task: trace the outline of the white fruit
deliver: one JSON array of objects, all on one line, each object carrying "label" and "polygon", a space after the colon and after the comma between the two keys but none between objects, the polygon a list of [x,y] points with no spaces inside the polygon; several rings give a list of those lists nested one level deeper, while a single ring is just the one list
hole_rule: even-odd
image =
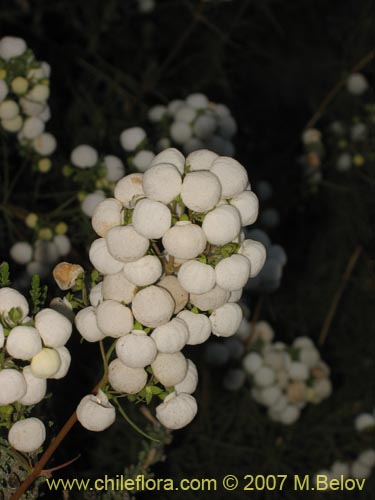
[{"label": "white fruit", "polygon": [[96,207],[93,214],[91,222],[94,230],[100,237],[105,237],[107,233],[112,227],[116,226],[120,226],[122,222],[122,204],[117,200],[113,198],[108,198],[99,203]]},{"label": "white fruit", "polygon": [[120,261],[115,259],[110,253],[108,249],[107,243],[105,238],[99,238],[94,241],[91,246],[89,252],[89,258],[92,264],[96,270],[102,274],[109,275],[119,273],[123,268],[124,263]]},{"label": "white fruit", "polygon": [[196,257],[205,250],[207,241],[204,233],[201,227],[188,221],[179,221],[171,228],[167,230],[162,239],[164,247],[169,254],[180,259],[192,259]]},{"label": "white fruit", "polygon": [[72,324],[66,317],[52,309],[48,308],[39,312],[35,317],[35,326],[43,340],[45,346],[52,347],[60,347],[66,344],[72,333]]},{"label": "white fruit", "polygon": [[116,185],[114,190],[114,194],[115,198],[121,202],[125,208],[134,208],[136,202],[139,198],[144,196],[143,186],[142,182],[143,178],[143,174],[139,173],[132,173],[122,178]]},{"label": "white fruit", "polygon": [[113,406],[108,400],[107,396],[100,390],[96,396],[91,394],[84,397],[79,404],[76,411],[78,420],[82,426],[91,431],[99,432],[104,430],[114,423],[116,416],[115,408]]},{"label": "white fruit", "polygon": [[127,366],[134,368],[143,368],[151,364],[154,360],[157,354],[157,347],[153,339],[147,335],[147,333],[141,330],[133,330],[131,333],[120,338],[116,343],[116,353],[119,359]]},{"label": "white fruit", "polygon": [[181,152],[174,148],[167,148],[156,155],[152,161],[151,166],[166,163],[174,165],[180,173],[180,174],[184,174],[185,158]]},{"label": "white fruit", "polygon": [[104,282],[101,282],[92,287],[89,294],[89,300],[91,305],[95,307],[99,305],[104,299],[102,291],[103,283]]},{"label": "white fruit", "polygon": [[244,369],[248,374],[253,375],[257,370],[261,368],[263,364],[263,359],[261,355],[256,352],[250,352],[243,358],[242,365]]},{"label": "white fruit", "polygon": [[230,204],[234,206],[239,211],[241,220],[241,225],[246,226],[252,224],[256,221],[258,215],[259,207],[259,202],[257,197],[253,191],[245,191],[231,199]]},{"label": "white fruit", "polygon": [[144,141],[146,137],[146,133],[142,128],[138,127],[133,127],[124,130],[120,136],[120,142],[122,146],[125,150],[129,152],[133,151]]},{"label": "white fruit", "polygon": [[228,291],[224,290],[216,285],[213,289],[208,292],[201,294],[190,294],[190,302],[195,306],[202,311],[207,311],[217,309],[225,304],[228,300],[230,295]]},{"label": "white fruit", "polygon": [[238,304],[234,303],[228,303],[213,311],[209,318],[212,326],[212,333],[217,336],[229,337],[235,334],[241,322],[243,313],[241,308]]},{"label": "white fruit", "polygon": [[159,352],[168,353],[174,353],[183,349],[189,339],[189,332],[187,324],[180,318],[175,318],[167,323],[158,327],[152,332],[151,336],[154,341]]},{"label": "white fruit", "polygon": [[163,236],[171,226],[172,218],[171,213],[168,207],[161,203],[150,199],[143,199],[138,201],[135,207],[132,220],[135,230],[146,238],[151,239],[157,239]]},{"label": "white fruit", "polygon": [[101,202],[105,200],[105,196],[103,192],[104,191],[98,190],[93,193],[88,194],[81,203],[81,208],[84,214],[88,216],[88,217],[92,217],[94,213],[96,208],[99,204]]},{"label": "white fruit", "polygon": [[126,278],[132,283],[138,286],[145,286],[150,285],[156,282],[160,277],[162,273],[162,266],[159,258],[151,255],[147,255],[134,262],[128,263],[124,265],[123,272]]},{"label": "white fruit", "polygon": [[148,249],[150,244],[149,240],[145,237],[138,233],[134,226],[130,225],[125,226],[120,226],[112,227],[107,233],[105,238],[109,253],[117,260],[125,263],[137,261],[139,259],[144,256]]},{"label": "white fruit", "polygon": [[232,158],[223,156],[218,158],[214,161],[210,171],[218,177],[222,187],[222,198],[231,198],[240,194],[245,190],[248,184],[248,177],[246,169],[237,161]]},{"label": "white fruit", "polygon": [[58,353],[55,349],[51,348],[43,348],[39,353],[32,358],[30,366],[33,375],[37,377],[46,379],[53,377],[57,373],[60,368],[61,364],[61,359]]},{"label": "white fruit", "polygon": [[13,328],[7,338],[6,347],[8,354],[16,359],[24,360],[28,360],[42,350],[42,344],[41,337],[36,329],[30,326],[18,326]]},{"label": "white fruit", "polygon": [[213,210],[207,213],[202,224],[202,228],[206,236],[208,241],[214,245],[221,246],[226,244],[238,237],[241,229],[241,223],[240,214],[235,207],[228,205],[222,205],[217,207]]},{"label": "white fruit", "polygon": [[33,417],[20,420],[13,424],[8,433],[8,441],[13,448],[23,453],[29,453],[34,452],[40,448],[44,442],[46,437],[46,431],[43,422],[36,418]]},{"label": "white fruit", "polygon": [[102,288],[102,292],[104,300],[115,300],[119,302],[123,302],[127,304],[131,303],[137,291],[137,287],[132,283],[127,280],[122,270],[119,273],[108,275],[104,277]]},{"label": "white fruit", "polygon": [[18,371],[14,369],[9,368],[5,368],[0,371],[0,406],[3,406],[11,404],[20,399],[26,394],[27,386],[25,379],[22,374]]},{"label": "white fruit", "polygon": [[186,376],[188,366],[187,361],[182,352],[172,353],[160,353],[159,352],[151,366],[154,376],[166,387],[171,387],[181,382]]},{"label": "white fruit", "polygon": [[262,366],[255,372],[254,377],[255,384],[261,387],[265,387],[273,384],[275,380],[275,371],[270,368],[266,366]]},{"label": "white fruit", "polygon": [[147,327],[155,328],[168,322],[172,316],[175,307],[175,303],[169,292],[163,288],[152,285],[139,291],[134,297],[132,305],[132,309],[134,316],[138,322]]},{"label": "white fruit", "polygon": [[198,372],[195,364],[189,359],[187,361],[188,365],[187,372],[184,379],[174,387],[177,394],[182,393],[190,394],[194,393],[197,387],[198,383]]},{"label": "white fruit", "polygon": [[43,156],[49,156],[56,150],[57,144],[55,137],[51,133],[44,132],[34,139],[32,143],[34,150],[38,153]]},{"label": "white fruit", "polygon": [[116,338],[120,337],[127,334],[133,329],[134,323],[131,309],[120,303],[114,300],[104,300],[97,308],[96,312],[97,324],[99,328],[105,335]]},{"label": "white fruit", "polygon": [[177,396],[175,392],[167,396],[164,401],[160,405],[156,407],[156,415],[161,424],[169,429],[176,430],[187,426],[194,418],[197,412],[197,404],[195,398],[188,394],[180,393]]},{"label": "white fruit", "polygon": [[238,253],[248,258],[250,262],[250,277],[255,277],[262,269],[266,260],[266,250],[263,244],[258,241],[249,239],[245,239],[242,243]]},{"label": "white fruit", "polygon": [[143,187],[145,195],[150,199],[161,202],[165,204],[169,204],[175,198],[180,194],[182,181],[181,176],[178,170],[174,165],[166,163],[160,163],[153,166],[144,173],[143,180]]},{"label": "white fruit", "polygon": [[25,406],[34,405],[38,403],[43,400],[46,394],[47,388],[47,383],[45,379],[40,378],[36,377],[32,372],[31,367],[28,365],[23,368],[22,374],[26,382],[26,393],[22,397],[18,399],[18,402]]},{"label": "white fruit", "polygon": [[82,144],[73,149],[70,159],[72,164],[77,167],[82,169],[87,168],[93,167],[98,161],[98,154],[96,150],[92,147],[88,145]]},{"label": "white fruit", "polygon": [[201,149],[191,152],[186,158],[186,164],[190,169],[191,172],[195,171],[206,170],[210,170],[211,167],[215,159],[219,156],[215,153],[206,149]]},{"label": "white fruit", "polygon": [[216,283],[216,278],[215,271],[211,266],[195,260],[189,260],[182,265],[179,270],[177,276],[180,283],[185,290],[190,293],[200,294],[205,293],[213,289]]},{"label": "white fruit", "polygon": [[233,254],[235,255],[225,258],[218,263],[215,269],[216,279],[216,284],[225,290],[232,291],[237,290],[244,287],[248,280],[250,275],[250,270],[251,266],[249,261],[245,256]]},{"label": "white fruit", "polygon": [[6,320],[11,309],[18,309],[21,313],[21,320],[27,316],[29,312],[29,307],[27,302],[23,295],[22,295],[17,291],[9,287],[5,287],[0,290],[0,314],[4,316]]},{"label": "white fruit", "polygon": [[175,303],[174,315],[178,313],[184,308],[188,301],[188,295],[187,291],[183,288],[178,280],[175,276],[169,275],[165,275],[163,279],[158,282],[158,286],[168,291],[171,295]]},{"label": "white fruit", "polygon": [[96,342],[105,338],[105,334],[100,330],[97,324],[95,310],[93,306],[88,306],[78,312],[75,318],[75,324],[77,329],[81,335],[86,341],[91,342]]},{"label": "white fruit", "polygon": [[145,172],[150,166],[152,161],[155,156],[156,155],[152,152],[147,150],[141,150],[136,153],[132,160],[132,164],[133,164],[135,168],[141,172]]},{"label": "white fruit", "polygon": [[214,208],[221,198],[221,185],[217,177],[209,171],[197,171],[186,174],[181,189],[181,198],[185,205],[190,209],[197,212],[206,212]]},{"label": "white fruit", "polygon": [[115,359],[109,364],[108,371],[108,379],[113,389],[119,392],[127,394],[136,394],[144,388],[147,382],[147,372],[142,368],[131,368],[123,364],[119,359]]},{"label": "white fruit", "polygon": [[71,356],[69,350],[64,346],[60,347],[57,347],[56,350],[60,356],[61,364],[59,369],[51,378],[55,379],[59,379],[64,378],[67,374],[70,367],[71,361]]},{"label": "white fruit", "polygon": [[104,157],[104,165],[107,170],[106,176],[109,182],[116,182],[120,180],[124,175],[125,169],[124,165],[120,158],[116,156],[112,155],[108,155]]},{"label": "white fruit", "polygon": [[176,316],[185,322],[188,328],[189,333],[189,337],[187,343],[189,345],[195,345],[203,343],[208,339],[211,333],[211,325],[210,321],[206,315],[200,314],[196,314],[192,312],[187,310],[183,310]]}]

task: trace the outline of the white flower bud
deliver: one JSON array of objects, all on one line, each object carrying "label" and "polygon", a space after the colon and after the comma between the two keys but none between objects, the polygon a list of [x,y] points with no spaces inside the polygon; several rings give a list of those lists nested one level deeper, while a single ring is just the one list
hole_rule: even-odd
[{"label": "white flower bud", "polygon": [[227,303],[213,311],[209,318],[212,326],[212,333],[217,336],[229,337],[235,334],[241,322],[243,313],[241,308],[238,304],[234,303]]},{"label": "white flower bud", "polygon": [[28,315],[29,311],[29,307],[27,302],[23,295],[22,295],[17,291],[9,287],[5,287],[0,290],[0,315],[3,315],[6,320],[11,309],[18,308],[21,312],[21,321]]},{"label": "white flower bud", "polygon": [[153,339],[147,335],[147,333],[141,330],[133,330],[130,334],[120,337],[116,343],[116,353],[121,362],[132,368],[143,368],[151,364],[154,360],[157,354],[157,348]]},{"label": "white flower bud", "polygon": [[32,101],[39,103],[44,103],[48,100],[50,93],[50,91],[49,86],[41,83],[37,84],[33,87],[31,89],[26,96],[26,98],[30,99]]},{"label": "white flower bud", "polygon": [[3,119],[1,120],[1,124],[4,130],[5,130],[12,133],[17,132],[22,128],[23,122],[23,121],[20,115],[18,115],[11,119]]},{"label": "white flower bud", "polygon": [[106,155],[103,160],[105,168],[108,170],[106,176],[109,182],[116,182],[120,180],[124,175],[125,169],[124,165],[120,158],[116,156],[112,155]]},{"label": "white flower bud", "polygon": [[293,361],[290,365],[288,369],[288,371],[289,375],[292,380],[301,381],[305,381],[308,379],[309,375],[309,370],[307,366],[301,362],[295,361]]},{"label": "white flower bud", "polygon": [[178,272],[178,279],[183,288],[189,293],[200,294],[205,293],[213,289],[216,283],[216,279],[215,270],[210,266],[195,260],[189,260],[181,266]]},{"label": "white flower bud", "polygon": [[206,149],[201,149],[192,152],[187,156],[186,160],[186,164],[189,168],[191,172],[196,171],[206,170],[210,170],[211,167],[215,159],[219,156],[215,153]]},{"label": "white flower bud", "polygon": [[189,345],[195,345],[203,343],[208,339],[211,334],[211,325],[210,321],[206,315],[202,314],[196,314],[188,310],[184,310],[179,313],[177,317],[183,320],[186,324],[188,328],[189,333],[189,337],[187,343]]},{"label": "white flower bud", "polygon": [[161,202],[168,205],[174,198],[180,194],[182,182],[181,176],[178,170],[174,165],[166,163],[160,163],[153,166],[144,173],[143,180],[143,187],[145,195],[150,199]]},{"label": "white flower bud", "polygon": [[233,117],[231,116],[224,116],[219,119],[219,131],[222,136],[227,139],[231,139],[235,134],[237,131],[237,125]]},{"label": "white flower bud", "polygon": [[224,290],[216,285],[213,289],[208,292],[201,294],[190,294],[190,302],[200,310],[205,311],[217,309],[225,304],[228,300],[230,295],[228,291]]},{"label": "white flower bud", "polygon": [[373,468],[375,465],[375,450],[373,449],[369,449],[364,451],[357,457],[357,461],[361,464],[370,468]]},{"label": "white flower bud", "polygon": [[178,313],[184,308],[188,301],[188,295],[187,291],[183,288],[178,280],[175,276],[169,275],[165,275],[162,280],[158,282],[158,286],[168,291],[171,295],[175,303],[174,315]]},{"label": "white flower bud", "polygon": [[22,38],[9,36],[6,36],[0,39],[0,57],[7,61],[14,58],[21,56],[27,49],[26,42]]},{"label": "white flower bud", "polygon": [[190,106],[184,104],[177,109],[176,108],[175,117],[176,122],[182,122],[185,124],[190,124],[193,122],[197,115],[197,111]]},{"label": "white flower bud", "polygon": [[97,324],[95,310],[93,306],[88,306],[78,312],[75,318],[75,324],[77,329],[84,339],[89,342],[96,342],[105,338],[104,334],[99,328]]},{"label": "white flower bud", "polygon": [[3,120],[11,120],[17,117],[19,112],[19,107],[18,105],[15,101],[8,99],[0,103],[0,118]]},{"label": "white flower bud", "polygon": [[163,403],[162,403],[156,407],[156,414],[157,418],[164,427],[174,430],[180,429],[188,425],[194,418],[197,412],[197,404],[195,398],[188,394],[181,393],[177,395],[174,391],[164,399]]},{"label": "white flower bud", "polygon": [[138,127],[133,127],[124,130],[120,136],[120,142],[125,151],[130,152],[135,150],[146,138],[146,132],[142,128]]},{"label": "white flower bud", "polygon": [[374,427],[375,427],[375,417],[373,414],[367,413],[363,413],[359,415],[355,418],[355,420],[354,425],[356,430],[359,432],[365,431]]},{"label": "white flower bud", "polygon": [[132,368],[127,366],[120,361],[120,359],[115,359],[109,364],[108,371],[108,380],[114,390],[126,394],[136,394],[144,388],[147,382],[147,372],[142,368]]},{"label": "white flower bud", "polygon": [[329,397],[332,393],[332,385],[331,381],[327,378],[323,378],[321,379],[315,380],[313,383],[313,388],[319,400],[325,399]]},{"label": "white flower bud", "polygon": [[44,103],[40,103],[34,102],[30,100],[25,97],[21,97],[20,99],[20,103],[22,110],[26,116],[36,116],[40,117],[41,113],[45,110],[46,106],[46,104]]},{"label": "white flower bud", "polygon": [[311,348],[304,348],[300,350],[299,357],[300,361],[304,364],[309,368],[313,368],[318,362],[320,359],[320,354],[318,350],[315,347]]},{"label": "white flower bud", "polygon": [[90,304],[95,307],[97,307],[104,299],[102,291],[103,283],[104,282],[101,282],[97,284],[90,290],[89,297]]},{"label": "white flower bud", "polygon": [[59,234],[55,236],[54,237],[53,242],[57,249],[59,256],[63,257],[69,254],[71,250],[71,244],[70,240],[67,235],[63,234]]},{"label": "white flower bud", "polygon": [[81,203],[81,208],[84,214],[88,216],[88,217],[92,217],[96,208],[100,203],[106,199],[104,192],[100,190],[98,190],[93,193],[88,194]]},{"label": "white flower bud", "polygon": [[248,280],[250,275],[250,264],[249,259],[241,255],[235,254],[220,261],[215,268],[216,280],[217,285],[225,290],[232,291],[237,290],[244,287]]},{"label": "white flower bud", "polygon": [[25,379],[21,373],[14,369],[6,368],[1,370],[0,371],[0,406],[3,406],[11,404],[23,397],[26,393],[27,387]]},{"label": "white flower bud", "polygon": [[222,198],[231,198],[238,195],[244,191],[249,183],[246,169],[237,161],[229,157],[223,156],[218,158],[214,161],[210,171],[218,177],[222,187]]},{"label": "white flower bud", "polygon": [[256,352],[250,352],[243,358],[242,365],[244,369],[248,374],[252,375],[259,369],[260,369],[263,364],[263,359],[261,355]]},{"label": "white flower bud", "polygon": [[148,249],[150,244],[149,240],[138,232],[133,225],[128,225],[126,226],[115,226],[108,230],[105,237],[107,244],[109,253],[117,260],[125,263],[137,261],[144,256]]},{"label": "white flower bud", "polygon": [[123,207],[119,201],[113,198],[109,198],[102,201],[96,206],[93,214],[91,223],[94,230],[100,237],[105,237],[110,228],[117,226],[120,226],[122,222],[122,211]]},{"label": "white flower bud", "polygon": [[363,74],[359,73],[354,73],[349,76],[349,77],[347,81],[347,89],[351,94],[356,95],[360,95],[364,93],[368,88],[368,83],[366,79]]},{"label": "white flower bud", "polygon": [[175,302],[169,292],[163,288],[152,285],[139,291],[134,297],[132,305],[132,309],[134,316],[138,322],[148,327],[155,328],[168,322],[173,314],[175,306]]},{"label": "white flower bud", "polygon": [[0,323],[0,349],[2,349],[4,345],[5,341],[5,337],[4,330],[3,326]]},{"label": "white flower bud", "polygon": [[180,121],[177,121],[173,122],[170,128],[170,135],[173,140],[178,144],[181,145],[185,143],[190,139],[192,135],[192,131],[191,127],[187,123]]},{"label": "white flower bud", "polygon": [[190,209],[197,212],[205,212],[214,208],[221,198],[221,185],[218,178],[215,175],[208,171],[197,171],[186,174],[181,189],[181,198],[185,205]]},{"label": "white flower bud", "polygon": [[98,432],[102,431],[111,426],[114,422],[116,418],[116,414],[115,409],[111,403],[110,404],[107,397],[100,389],[96,396],[91,394],[86,396],[82,399],[77,407],[76,414],[77,412],[77,418],[81,425],[88,430]]},{"label": "white flower bud", "polygon": [[168,254],[180,259],[192,259],[196,257],[205,250],[207,242],[206,237],[201,227],[188,221],[179,221],[164,234],[162,241],[164,247]]},{"label": "white flower bud", "polygon": [[89,145],[83,144],[74,148],[71,153],[70,160],[73,165],[81,169],[90,168],[96,165],[98,161],[98,154],[96,150]]},{"label": "white flower bud", "polygon": [[61,359],[59,353],[55,349],[49,348],[43,348],[39,353],[32,358],[30,366],[33,375],[37,377],[46,379],[53,377],[57,373],[60,368],[61,364]]},{"label": "white flower bud", "polygon": [[155,156],[150,166],[154,166],[160,164],[164,164],[166,163],[174,165],[181,174],[185,173],[184,172],[185,162],[185,158],[181,152],[174,148],[167,148]]},{"label": "white flower bud", "polygon": [[171,354],[167,353],[158,353],[154,361],[151,365],[154,375],[160,382],[160,383],[166,387],[172,387],[179,383],[185,378],[187,371],[187,360],[181,352]]},{"label": "white flower bud", "polygon": [[147,255],[134,262],[128,263],[124,265],[123,273],[128,280],[138,286],[145,286],[150,285],[156,282],[160,277],[162,273],[162,266],[159,258],[151,255]]},{"label": "white flower bud", "polygon": [[187,324],[180,318],[175,318],[167,323],[158,327],[152,332],[151,336],[154,341],[159,352],[166,353],[173,353],[181,351],[188,341],[189,337],[189,332]]},{"label": "white flower bud", "polygon": [[265,366],[261,366],[254,374],[254,378],[255,384],[261,387],[265,387],[274,384],[275,380],[275,372],[269,367]]},{"label": "white flower bud", "polygon": [[58,312],[50,308],[46,308],[35,315],[35,326],[43,340],[45,346],[52,347],[60,347],[66,344],[72,333],[72,324],[67,318]]},{"label": "white flower bud", "polygon": [[69,350],[64,346],[60,346],[62,347],[57,347],[56,350],[60,356],[61,364],[59,369],[51,378],[55,379],[59,379],[64,378],[67,374],[69,370],[71,362],[71,356]]},{"label": "white flower bud", "polygon": [[249,190],[250,191],[245,191],[236,196],[231,199],[230,204],[234,206],[239,211],[241,220],[241,226],[246,226],[252,224],[256,221],[258,214],[259,206],[259,202],[257,197],[254,192]]},{"label": "white flower bud", "polygon": [[209,242],[215,245],[220,246],[224,245],[232,241],[236,238],[238,238],[241,228],[241,223],[240,214],[235,207],[228,205],[222,205],[217,207],[213,210],[207,213],[202,224],[202,228]]},{"label": "white flower bud", "polygon": [[122,271],[115,274],[109,275],[104,277],[102,289],[103,298],[106,300],[110,299],[114,300],[128,304],[132,302],[138,288],[132,283],[127,280],[123,272]]},{"label": "white flower bud", "polygon": [[55,151],[57,144],[55,137],[51,133],[44,132],[34,139],[32,144],[35,151],[39,154],[43,156],[49,156]]},{"label": "white flower bud", "polygon": [[115,198],[121,202],[126,208],[134,208],[137,199],[144,196],[143,185],[143,173],[132,173],[122,178],[116,185],[114,190],[114,194]]},{"label": "white flower bud", "polygon": [[156,105],[149,109],[148,114],[148,118],[151,122],[156,123],[161,121],[164,115],[167,111],[166,107],[162,105]]},{"label": "white flower bud", "polygon": [[195,109],[204,109],[208,107],[209,103],[208,97],[201,93],[194,93],[189,95],[186,99],[186,104],[190,106]]},{"label": "white flower bud", "polygon": [[11,331],[7,338],[6,347],[7,351],[13,358],[23,360],[28,360],[42,350],[42,344],[41,337],[36,329],[30,326],[17,326],[11,330]]},{"label": "white flower bud", "polygon": [[114,300],[104,300],[98,307],[96,311],[97,323],[100,330],[106,335],[116,338],[128,334],[133,328],[134,324],[132,312],[129,308]]},{"label": "white flower bud", "polygon": [[93,242],[90,248],[89,253],[89,258],[92,264],[100,273],[108,275],[119,273],[123,268],[124,263],[117,260],[109,253],[107,245],[105,238],[99,238]]},{"label": "white flower bud", "polygon": [[138,201],[133,212],[132,222],[136,231],[147,239],[157,239],[163,236],[171,226],[172,218],[171,213],[168,207],[161,203],[150,199],[143,199]]},{"label": "white flower bud", "polygon": [[239,288],[241,289],[231,291],[230,294],[230,298],[229,296],[228,302],[239,302],[242,296],[243,292],[243,288]]},{"label": "white flower bud", "polygon": [[26,406],[34,405],[38,403],[43,400],[46,394],[47,388],[47,383],[45,379],[39,378],[34,376],[32,372],[30,365],[23,367],[23,376],[26,382],[26,393],[17,401]]},{"label": "white flower bud", "polygon": [[366,479],[370,477],[371,473],[371,468],[362,464],[357,460],[357,461],[353,462],[351,466],[351,468],[350,477],[356,479],[356,478],[361,479]]},{"label": "white flower bud", "polygon": [[279,421],[285,425],[291,425],[297,421],[300,416],[300,409],[296,406],[292,405],[288,405],[281,413],[280,411],[279,420]]},{"label": "white flower bud", "polygon": [[194,123],[193,127],[194,133],[199,139],[206,140],[210,138],[216,130],[217,124],[216,119],[212,116],[203,114],[198,117]]},{"label": "white flower bud", "polygon": [[27,139],[32,140],[34,139],[44,132],[45,125],[44,123],[40,118],[36,117],[28,117],[24,122],[24,124],[22,130],[22,135]]},{"label": "white flower bud", "polygon": [[13,448],[23,453],[29,453],[37,451],[43,444],[46,438],[46,431],[43,422],[36,418],[33,417],[20,420],[13,424],[8,433],[8,441]]},{"label": "white flower bud", "polygon": [[248,258],[250,262],[250,278],[255,277],[260,272],[263,267],[266,260],[266,250],[263,244],[256,240],[246,239],[242,243],[238,253]]},{"label": "white flower bud", "polygon": [[196,366],[189,358],[187,361],[188,365],[187,372],[184,379],[174,387],[177,394],[183,393],[190,394],[194,393],[197,387],[198,383],[198,374]]},{"label": "white flower bud", "polygon": [[145,172],[146,170],[150,168],[152,160],[154,159],[155,155],[153,152],[146,150],[142,150],[137,152],[135,156],[132,159],[132,163],[135,168],[141,172]]},{"label": "white flower bud", "polygon": [[10,255],[13,260],[18,264],[24,265],[28,263],[32,260],[33,250],[32,246],[28,242],[24,241],[21,241],[16,243],[11,247],[10,251]]}]

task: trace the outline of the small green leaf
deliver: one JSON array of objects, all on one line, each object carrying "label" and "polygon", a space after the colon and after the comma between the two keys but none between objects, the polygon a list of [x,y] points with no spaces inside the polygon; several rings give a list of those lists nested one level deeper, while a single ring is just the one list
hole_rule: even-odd
[{"label": "small green leaf", "polygon": [[11,283],[9,277],[9,264],[6,262],[2,262],[2,263],[0,266],[0,287],[6,287],[10,285]]}]

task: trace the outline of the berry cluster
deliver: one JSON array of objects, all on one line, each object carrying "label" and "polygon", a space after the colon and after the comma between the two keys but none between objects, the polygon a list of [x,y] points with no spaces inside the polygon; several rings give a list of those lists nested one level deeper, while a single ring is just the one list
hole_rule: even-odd
[{"label": "berry cluster", "polygon": [[44,442],[46,434],[45,427],[42,421],[34,417],[24,418],[22,408],[35,405],[45,398],[47,389],[47,379],[61,379],[67,374],[71,359],[69,351],[65,346],[72,333],[72,323],[66,316],[55,310],[53,305],[38,312],[33,317],[29,315],[29,305],[24,296],[14,289],[9,287],[0,288],[0,408],[3,419],[3,424],[9,428],[8,441],[14,449],[26,453],[37,451]]},{"label": "berry cluster", "polygon": [[22,150],[26,155],[31,157],[38,170],[45,173],[51,169],[51,162],[49,156],[56,150],[56,141],[53,135],[45,131],[45,123],[50,119],[50,110],[47,103],[49,96],[49,84],[50,68],[47,63],[37,61],[33,53],[27,46],[23,39],[7,36],[0,39],[0,122],[2,129],[8,132],[16,133]]},{"label": "berry cluster", "polygon": [[[132,395],[152,393],[160,395],[164,400],[156,409],[157,418],[166,428],[177,429],[189,424],[198,409],[192,394],[197,386],[197,371],[192,361],[185,358],[181,351],[185,346],[204,343],[212,333],[225,338],[234,335],[241,323],[242,311],[237,302],[247,281],[261,270],[266,256],[265,248],[260,242],[245,238],[241,228],[254,222],[258,212],[258,201],[250,186],[245,168],[233,158],[219,156],[209,150],[199,150],[185,157],[174,148],[158,153],[147,172],[127,175],[118,182],[114,191],[114,198],[107,199],[98,205],[92,218],[92,225],[99,238],[92,243],[89,254],[93,266],[104,277],[90,293],[91,306],[82,309],[76,316],[76,327],[87,341],[94,342],[109,337],[115,338],[116,359],[110,361],[108,381],[116,393]],[[115,410],[110,401],[110,392],[103,390],[95,396],[89,395],[82,400],[77,410],[78,419],[88,430],[102,430],[114,421]]]}]

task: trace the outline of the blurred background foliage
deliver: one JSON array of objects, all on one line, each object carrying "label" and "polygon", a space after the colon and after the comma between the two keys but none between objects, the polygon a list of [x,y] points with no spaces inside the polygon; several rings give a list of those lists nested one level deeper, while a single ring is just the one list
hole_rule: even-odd
[{"label": "blurred background foliage", "polygon": [[[205,92],[213,101],[227,103],[238,124],[236,157],[248,168],[250,180],[268,179],[275,188],[274,201],[282,221],[271,237],[286,248],[288,260],[280,290],[262,300],[261,318],[270,320],[280,340],[290,341],[299,334],[317,339],[334,294],[338,288],[350,256],[359,245],[363,249],[338,308],[321,355],[333,369],[334,395],[322,404],[304,410],[302,418],[289,429],[269,421],[262,409],[253,401],[247,388],[233,394],[222,390],[220,369],[209,368],[200,360],[199,414],[191,426],[177,433],[165,451],[166,459],[152,470],[160,477],[221,477],[227,474],[308,474],[329,466],[337,458],[347,459],[364,447],[352,426],[355,414],[374,408],[374,373],[375,329],[373,320],[375,287],[374,266],[375,175],[373,163],[364,172],[334,173],[315,195],[308,194],[299,162],[301,132],[325,96],[374,46],[374,0],[235,0],[231,1],[157,0],[155,11],[141,15],[136,1],[128,0],[0,0],[0,34],[23,37],[40,59],[52,64],[50,129],[58,138],[61,165],[75,145],[85,142],[103,151],[121,154],[118,138],[122,129],[142,122],[150,106],[195,92]],[[143,440],[120,421],[112,428],[98,437],[76,427],[50,467],[81,453],[81,458],[67,469],[59,472],[59,477],[94,476],[119,473],[136,462]],[[95,346],[81,346],[76,338],[74,348],[76,359],[65,384],[51,388],[60,401],[55,425],[60,425],[93,381],[98,355]],[[361,494],[330,493],[331,498],[373,498],[374,477]],[[205,498],[202,493],[159,493],[159,498]],[[26,174],[17,187],[27,197],[34,188]],[[277,493],[277,498],[304,498],[306,494],[288,490]],[[251,492],[254,498],[276,498],[275,493]],[[369,79],[373,78],[374,69],[370,64],[364,71]],[[246,492],[231,492],[231,498],[244,498]],[[135,419],[144,427],[147,420],[136,415]],[[56,402],[49,402],[51,414],[56,412]],[[223,491],[217,491],[216,498],[227,498]],[[72,492],[69,498],[82,498],[82,494]],[[367,445],[374,444],[373,436],[367,436]],[[193,358],[204,357],[195,349]],[[97,495],[86,498],[113,498]],[[254,309],[256,296],[249,305]]]}]

